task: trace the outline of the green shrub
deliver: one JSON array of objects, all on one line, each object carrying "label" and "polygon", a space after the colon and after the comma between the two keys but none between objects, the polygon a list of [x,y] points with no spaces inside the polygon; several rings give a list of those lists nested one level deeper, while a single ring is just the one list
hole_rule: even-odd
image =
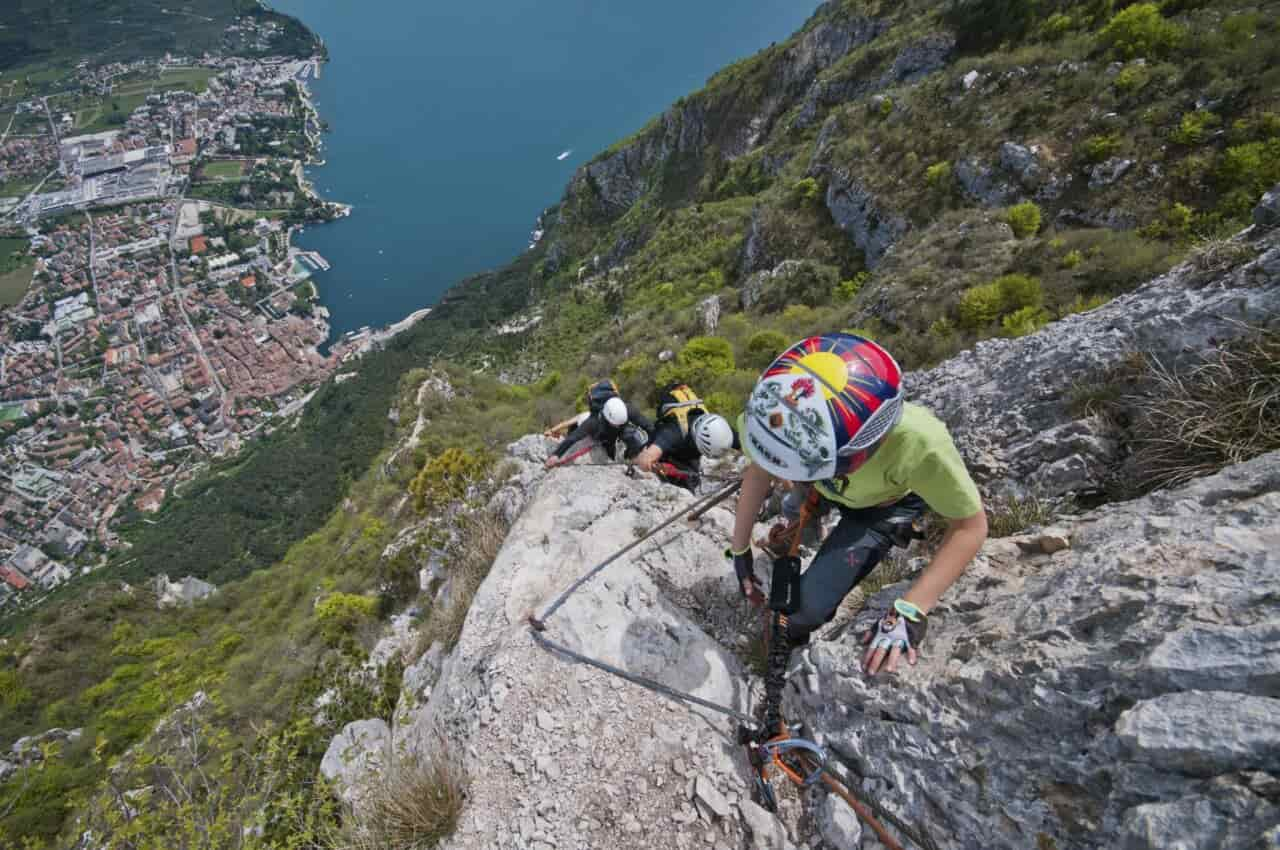
[{"label": "green shrub", "polygon": [[1246,215],[1260,195],[1280,180],[1280,138],[1274,138],[1264,142],[1253,142],[1229,147],[1224,153],[1216,173],[1217,181],[1224,194],[1221,207],[1228,215],[1239,216]]},{"label": "green shrub", "polygon": [[1035,202],[1027,201],[1009,208],[1006,214],[1006,220],[1012,229],[1015,237],[1020,239],[1037,234],[1041,225],[1041,210]]},{"label": "green shrub", "polygon": [[1022,337],[1035,332],[1051,321],[1051,315],[1042,307],[1027,306],[1002,317],[1001,322],[1002,335],[1009,337]]},{"label": "green shrub", "polygon": [[925,172],[926,184],[936,190],[951,188],[953,181],[953,172],[951,163],[947,161],[939,161],[929,166]]},{"label": "green shrub", "polygon": [[1082,263],[1084,258],[1081,251],[1074,249],[1063,256],[1059,262],[1060,267],[1064,269],[1074,269]]},{"label": "green shrub", "polygon": [[745,365],[751,368],[761,370],[767,367],[789,344],[788,338],[780,332],[772,330],[758,331],[750,337],[746,345],[746,361]]},{"label": "green shrub", "polygon": [[972,287],[964,291],[957,306],[958,314],[962,324],[971,329],[977,329],[992,323],[1003,314],[1003,301],[998,284],[993,282]]},{"label": "green shrub", "polygon": [[1063,316],[1087,312],[1102,306],[1112,300],[1110,296],[1103,294],[1099,294],[1086,297],[1078,294],[1075,299],[1059,312]]},{"label": "green shrub", "polygon": [[881,118],[888,118],[892,113],[894,109],[894,104],[891,98],[886,96],[881,98],[878,102],[878,113]]},{"label": "green shrub", "polygon": [[957,308],[961,323],[971,329],[981,329],[1004,316],[1026,308],[1039,308],[1043,301],[1043,291],[1039,280],[1022,274],[1008,274],[988,283],[967,289],[962,295]]},{"label": "green shrub", "polygon": [[805,177],[794,184],[792,188],[792,202],[797,205],[816,205],[820,200],[822,191],[820,185],[814,177]]},{"label": "green shrub", "polygon": [[852,300],[856,297],[863,286],[870,277],[869,272],[864,271],[857,274],[852,278],[843,281],[834,288],[833,297],[837,302],[847,302]]},{"label": "green shrub", "polygon": [[1116,77],[1114,83],[1117,92],[1123,95],[1135,93],[1145,87],[1151,79],[1150,70],[1145,66],[1130,65],[1122,69]]},{"label": "green shrub", "polygon": [[732,346],[728,340],[719,337],[704,336],[691,338],[674,360],[658,370],[656,383],[659,387],[676,382],[688,383],[695,389],[709,385],[716,377],[733,372],[735,367],[735,360]]},{"label": "green shrub", "polygon": [[1175,23],[1164,19],[1156,3],[1142,3],[1127,7],[1114,15],[1100,33],[1102,40],[1109,46],[1126,59],[1138,57],[1159,58],[1167,55],[1180,45],[1184,36],[1182,28]]},{"label": "green shrub", "polygon": [[494,459],[486,453],[475,453],[456,447],[450,447],[431,459],[418,474],[410,485],[410,491],[414,498],[415,507],[420,511],[437,509],[465,495],[468,488],[482,478],[491,468]]},{"label": "green shrub", "polygon": [[378,602],[375,597],[339,592],[329,594],[316,604],[315,615],[325,637],[331,642],[352,634],[359,626],[371,621],[377,610]]},{"label": "green shrub", "polygon": [[1077,148],[1077,155],[1084,162],[1088,164],[1094,164],[1102,162],[1111,157],[1120,147],[1120,138],[1114,134],[1104,134],[1087,137]]},{"label": "green shrub", "polygon": [[1047,41],[1058,41],[1075,27],[1075,20],[1070,16],[1060,12],[1055,12],[1048,17],[1040,27],[1040,37]]},{"label": "green shrub", "polygon": [[1199,144],[1207,138],[1210,132],[1220,124],[1220,118],[1212,112],[1204,110],[1198,110],[1184,114],[1181,118],[1178,127],[1171,134],[1171,139],[1178,144],[1190,146]]}]

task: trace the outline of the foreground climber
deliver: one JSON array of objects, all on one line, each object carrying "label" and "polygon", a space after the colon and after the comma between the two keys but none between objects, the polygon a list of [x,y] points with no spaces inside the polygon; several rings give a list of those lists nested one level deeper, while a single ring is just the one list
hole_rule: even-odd
[{"label": "foreground climber", "polygon": [[765,602],[754,571],[750,535],[773,478],[803,483],[791,501],[804,501],[806,519],[834,505],[842,517],[803,575],[795,558],[776,559],[770,605],[774,609],[769,669],[766,679],[766,729],[773,732],[780,723],[779,707],[787,657],[793,647],[806,643],[811,633],[832,618],[844,597],[877,566],[893,546],[910,543],[914,524],[928,506],[950,523],[935,557],[909,589],[865,636],[864,668],[868,672],[895,671],[903,653],[912,665],[924,639],[928,614],[977,553],[988,532],[981,498],[944,425],[923,407],[904,403],[900,368],[888,352],[872,341],[848,334],[829,334],[800,341],[777,358],[758,380],[739,424],[744,450],[752,462],[745,471],[735,521],[731,552],[743,594],[756,606]]},{"label": "foreground climber", "polygon": [[654,426],[649,420],[620,397],[613,381],[605,380],[592,385],[586,392],[587,411],[548,429],[546,436],[564,436],[545,461],[545,468],[552,468],[595,446],[600,446],[612,460],[616,460],[618,442],[623,444],[625,457],[632,460],[648,442]]},{"label": "foreground climber", "polygon": [[663,390],[659,399],[656,423],[649,443],[635,459],[636,466],[644,472],[652,472],[665,481],[695,492],[701,480],[701,457],[714,458],[740,446],[737,436],[725,418],[707,411],[705,405],[686,384],[671,384]]}]

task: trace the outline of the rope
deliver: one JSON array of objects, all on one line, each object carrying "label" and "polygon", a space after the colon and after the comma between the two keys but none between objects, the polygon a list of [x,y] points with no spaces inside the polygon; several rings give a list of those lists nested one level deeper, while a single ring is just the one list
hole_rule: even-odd
[{"label": "rope", "polygon": [[613,554],[582,575],[545,608],[541,616],[531,619],[531,623],[540,631],[544,629],[546,621],[584,584],[620,558],[677,521],[687,514],[695,514],[706,502],[709,506],[716,498],[729,493],[738,486],[738,481],[710,495],[696,501],[693,506],[682,509],[661,522],[642,536]]},{"label": "rope", "polygon": [[[587,656],[551,639],[546,635],[547,621],[585,584],[624,555],[684,517],[696,520],[717,504],[732,495],[742,484],[741,479],[736,479],[719,490],[698,500],[670,516],[640,537],[594,566],[573,582],[545,607],[541,615],[528,617],[533,639],[543,648],[605,672],[675,701],[698,706],[732,718],[748,729],[762,729],[755,717],[734,709],[670,687],[655,679],[630,672],[600,659]],[[801,754],[800,760],[807,764],[810,773],[821,773],[823,783],[844,799],[860,819],[869,824],[888,850],[903,850],[902,846],[890,835],[871,810],[891,823],[918,846],[927,850],[937,850],[932,841],[909,828],[898,818],[873,801],[857,798],[846,783],[824,763]],[[798,527],[793,541],[792,552],[798,551],[800,532]],[[809,511],[802,509],[802,517]]]}]

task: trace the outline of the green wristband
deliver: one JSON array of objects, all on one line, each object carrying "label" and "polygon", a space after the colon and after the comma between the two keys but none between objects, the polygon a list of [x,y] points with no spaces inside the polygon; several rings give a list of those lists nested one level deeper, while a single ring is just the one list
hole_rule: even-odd
[{"label": "green wristband", "polygon": [[913,622],[918,622],[927,615],[913,603],[901,598],[894,601],[894,608],[896,612]]},{"label": "green wristband", "polygon": [[749,544],[740,551],[734,551],[732,546],[726,548],[725,553],[725,558],[734,558],[749,553],[751,550],[751,545]]}]

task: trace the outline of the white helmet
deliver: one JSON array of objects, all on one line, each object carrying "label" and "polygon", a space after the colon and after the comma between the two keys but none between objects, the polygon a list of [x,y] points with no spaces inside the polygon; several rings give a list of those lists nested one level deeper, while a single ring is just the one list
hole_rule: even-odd
[{"label": "white helmet", "polygon": [[624,401],[620,398],[615,396],[607,400],[603,406],[602,413],[604,419],[611,425],[615,427],[620,427],[628,421],[629,415],[627,407]]},{"label": "white helmet", "polygon": [[714,458],[719,456],[732,447],[734,440],[734,433],[730,425],[724,417],[716,414],[705,413],[696,419],[692,426],[693,437],[701,455]]}]

